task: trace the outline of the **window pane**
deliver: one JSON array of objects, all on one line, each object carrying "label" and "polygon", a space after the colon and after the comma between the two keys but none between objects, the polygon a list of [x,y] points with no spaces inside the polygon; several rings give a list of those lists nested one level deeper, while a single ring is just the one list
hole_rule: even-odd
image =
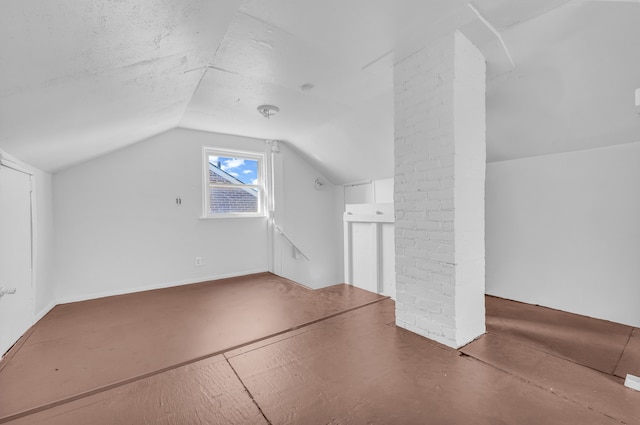
[{"label": "window pane", "polygon": [[255,188],[229,187],[214,187],[210,189],[210,214],[242,213],[259,213],[259,191]]},{"label": "window pane", "polygon": [[217,156],[209,155],[209,182],[217,184],[260,184],[259,179],[259,161],[255,159],[232,157]]}]

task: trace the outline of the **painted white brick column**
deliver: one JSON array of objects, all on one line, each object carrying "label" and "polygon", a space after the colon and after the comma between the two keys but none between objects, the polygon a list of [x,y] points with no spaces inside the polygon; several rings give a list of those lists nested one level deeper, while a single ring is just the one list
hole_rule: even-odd
[{"label": "painted white brick column", "polygon": [[394,66],[395,144],[395,184],[396,306],[396,325],[449,346],[458,348],[485,333],[484,285],[484,191],[486,156],[485,123],[485,59],[477,48],[458,31],[438,40]]}]

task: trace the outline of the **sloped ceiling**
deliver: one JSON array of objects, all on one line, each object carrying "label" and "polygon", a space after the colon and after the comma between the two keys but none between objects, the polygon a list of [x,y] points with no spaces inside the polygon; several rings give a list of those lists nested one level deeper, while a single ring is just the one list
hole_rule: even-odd
[{"label": "sloped ceiling", "polygon": [[116,149],[177,126],[198,83],[199,75],[184,71],[210,63],[240,5],[241,1],[161,0],[124,1],[118,0],[5,0],[0,6],[0,148],[33,165],[50,172]]},{"label": "sloped ceiling", "polygon": [[[175,126],[286,141],[305,155],[334,182],[341,183],[393,176],[393,65],[439,35],[459,28],[484,52],[488,63],[487,120],[488,160],[500,160],[638,141],[640,118],[633,103],[634,89],[640,86],[640,58],[633,43],[640,38],[640,5],[637,1],[535,0],[348,0],[268,0],[141,0],[4,0],[0,17],[0,148],[42,169],[54,171],[136,142]],[[264,103],[280,106],[280,114],[268,120],[257,113],[257,106]]]},{"label": "sloped ceiling", "polygon": [[640,54],[638,48],[640,37],[640,1],[615,1],[574,2],[505,31],[504,38],[507,45],[514,46],[513,52],[516,69],[489,82],[487,94],[487,139],[489,160],[501,160],[606,146],[640,141],[640,108],[635,107],[635,89],[640,87]]}]

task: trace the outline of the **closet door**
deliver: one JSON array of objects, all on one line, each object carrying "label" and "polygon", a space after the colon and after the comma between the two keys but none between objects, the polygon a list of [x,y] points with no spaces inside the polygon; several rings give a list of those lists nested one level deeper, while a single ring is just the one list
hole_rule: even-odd
[{"label": "closet door", "polygon": [[0,357],[8,350],[32,324],[34,315],[32,277],[32,234],[31,191],[31,175],[0,164],[0,346]]},{"label": "closet door", "polygon": [[345,282],[359,288],[389,296],[396,300],[395,270],[394,203],[381,203],[379,204],[345,204],[344,223],[344,248]]}]

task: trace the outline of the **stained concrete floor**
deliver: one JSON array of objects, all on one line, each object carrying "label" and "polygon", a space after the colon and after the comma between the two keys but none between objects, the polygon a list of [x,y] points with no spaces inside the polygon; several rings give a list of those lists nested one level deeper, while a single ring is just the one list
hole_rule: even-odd
[{"label": "stained concrete floor", "polygon": [[640,375],[640,331],[629,327],[496,298],[487,297],[487,334],[460,350],[453,350],[394,326],[394,301],[344,284],[315,292],[269,273],[58,306],[42,319],[0,363],[0,423],[22,424],[483,424],[640,424],[640,393],[624,387],[622,376],[628,372]]}]

